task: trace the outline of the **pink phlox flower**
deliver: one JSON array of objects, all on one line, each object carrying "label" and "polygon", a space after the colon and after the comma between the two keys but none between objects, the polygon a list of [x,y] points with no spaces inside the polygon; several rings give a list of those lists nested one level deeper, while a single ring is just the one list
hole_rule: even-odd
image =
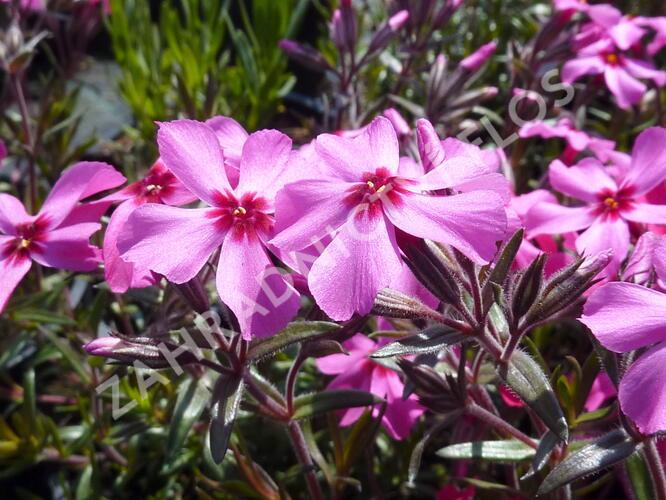
[{"label": "pink phlox flower", "polygon": [[[386,341],[378,343],[359,333],[342,344],[350,355],[336,354],[316,359],[317,368],[323,373],[329,375],[337,375],[328,386],[328,389],[351,389],[364,390],[385,399],[387,404],[385,413],[382,419],[382,424],[392,437],[399,440],[408,437],[411,429],[416,420],[426,411],[418,402],[416,394],[411,394],[407,399],[403,399],[404,384],[396,371],[369,358],[369,354],[377,350]],[[366,408],[360,407],[346,409],[342,414],[340,425],[347,426],[358,420]],[[379,407],[374,407],[372,411],[375,418],[379,413]]]},{"label": "pink phlox flower", "polygon": [[457,178],[437,168],[419,177],[400,176],[398,142],[394,128],[386,118],[378,117],[358,136],[349,138],[326,134],[320,135],[315,142],[319,172],[326,172],[322,177],[286,184],[277,197],[277,235],[270,243],[287,252],[302,249],[333,233],[334,237],[314,263],[308,276],[309,287],[319,306],[334,320],[349,319],[355,312],[368,313],[380,288],[390,287],[401,274],[403,266],[396,236],[398,230],[420,238],[427,238],[456,247],[476,263],[488,262],[496,251],[496,242],[502,239],[507,224],[501,197],[491,190],[472,190],[450,196],[432,196],[427,191],[447,189],[457,184]]},{"label": "pink phlox flower", "polygon": [[666,205],[655,205],[641,202],[639,198],[666,179],[666,151],[660,145],[666,141],[666,129],[654,127],[645,130],[637,138],[633,149],[630,167],[618,178],[613,178],[599,161],[593,158],[586,158],[574,166],[568,167],[558,160],[553,161],[549,168],[549,179],[553,188],[565,195],[583,202],[582,206],[567,206],[545,201],[537,204],[528,211],[526,218],[527,228],[530,234],[557,234],[585,230],[576,238],[576,248],[579,253],[595,254],[607,249],[613,249],[614,255],[603,275],[610,277],[615,276],[628,251],[630,242],[630,223],[666,223]]},{"label": "pink phlox flower", "polygon": [[54,186],[37,214],[29,215],[19,199],[7,194],[0,194],[0,312],[4,309],[15,288],[31,267],[33,260],[44,266],[75,271],[93,271],[100,261],[98,249],[89,244],[89,237],[101,227],[98,221],[102,213],[109,207],[110,203],[98,202],[80,205],[80,201],[103,191],[116,187],[124,182],[125,178],[110,165],[99,162],[80,162],[65,170]]},{"label": "pink phlox flower", "polygon": [[576,57],[566,62],[562,69],[562,80],[566,83],[571,83],[586,74],[603,74],[606,85],[616,98],[620,107],[626,109],[639,102],[648,88],[638,79],[647,79],[651,80],[660,87],[666,85],[666,72],[655,69],[654,65],[649,62],[632,58],[618,51],[610,39],[604,38],[589,45],[579,50]]},{"label": "pink phlox flower", "polygon": [[536,121],[530,122],[522,126],[518,133],[520,137],[525,138],[537,136],[544,138],[550,138],[557,137],[565,139],[567,143],[567,149],[563,155],[562,161],[567,164],[571,164],[577,154],[587,149],[591,151],[602,161],[608,161],[608,152],[614,149],[615,145],[614,141],[593,137],[582,131],[575,129],[571,120],[567,118],[563,118],[552,124],[542,121]]},{"label": "pink phlox flower", "polygon": [[122,201],[111,216],[105,232],[103,251],[105,271],[105,278],[112,291],[118,293],[124,293],[129,288],[140,288],[153,285],[157,279],[151,271],[120,259],[117,244],[118,239],[129,216],[138,207],[146,203],[159,203],[174,206],[184,205],[197,200],[166,167],[159,158],[142,179],[105,198],[110,201]]},{"label": "pink phlox flower", "polygon": [[287,169],[291,152],[291,139],[276,130],[264,130],[251,134],[244,143],[239,165],[239,179],[236,188],[230,186],[223,154],[218,137],[208,124],[190,120],[177,120],[159,125],[158,144],[163,163],[187,189],[208,206],[201,208],[180,208],[162,204],[150,203],[143,204],[131,213],[118,240],[118,248],[123,259],[163,275],[173,283],[184,283],[195,277],[207,263],[211,255],[219,249],[216,281],[219,297],[236,315],[244,338],[270,335],[285,326],[297,312],[300,302],[298,294],[282,273],[271,263],[266,244],[273,234],[275,197],[284,183],[297,178]]}]

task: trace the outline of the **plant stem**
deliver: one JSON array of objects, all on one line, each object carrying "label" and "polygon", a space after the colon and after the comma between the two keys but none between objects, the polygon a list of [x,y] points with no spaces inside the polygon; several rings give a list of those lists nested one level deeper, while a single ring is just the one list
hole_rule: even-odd
[{"label": "plant stem", "polygon": [[646,459],[649,468],[654,482],[655,490],[658,500],[666,500],[666,476],[664,472],[663,464],[656,446],[655,438],[649,438],[644,442]]},{"label": "plant stem", "polygon": [[11,74],[10,77],[16,96],[18,106],[20,111],[25,138],[25,144],[27,153],[28,161],[29,189],[29,202],[30,200],[29,212],[34,213],[37,209],[37,183],[34,156],[34,142],[30,123],[30,119],[24,93],[20,79],[20,74]]},{"label": "plant stem", "polygon": [[300,349],[299,352],[294,360],[294,361],[288,372],[286,383],[286,393],[287,409],[290,416],[293,412],[293,405],[295,386],[297,376],[301,366],[306,359],[301,355]]},{"label": "plant stem", "polygon": [[521,334],[512,334],[501,355],[500,361],[504,363],[508,362],[512,354],[515,350],[521,339]]},{"label": "plant stem", "polygon": [[481,407],[475,403],[470,403],[466,409],[467,413],[481,420],[498,430],[506,433],[521,441],[536,450],[538,444],[531,438],[500,418]]},{"label": "plant stem", "polygon": [[304,473],[310,496],[313,500],[323,500],[323,494],[313,469],[314,465],[302,431],[298,423],[294,421],[287,423],[287,429],[296,453],[299,462],[305,469]]}]

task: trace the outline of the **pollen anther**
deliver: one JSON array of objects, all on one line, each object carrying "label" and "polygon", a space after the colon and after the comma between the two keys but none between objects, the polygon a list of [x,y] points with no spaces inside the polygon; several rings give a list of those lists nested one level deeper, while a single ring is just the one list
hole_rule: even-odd
[{"label": "pollen anther", "polygon": [[238,215],[244,215],[248,212],[247,211],[244,207],[238,207],[233,211],[233,215],[237,216]]}]

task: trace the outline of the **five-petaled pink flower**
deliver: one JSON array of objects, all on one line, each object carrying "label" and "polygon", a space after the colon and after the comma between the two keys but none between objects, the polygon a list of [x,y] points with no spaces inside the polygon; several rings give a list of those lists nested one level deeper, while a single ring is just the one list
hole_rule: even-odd
[{"label": "five-petaled pink flower", "polygon": [[319,177],[287,184],[278,195],[276,209],[278,234],[271,242],[284,251],[300,250],[332,233],[334,237],[314,263],[308,275],[309,287],[318,305],[333,319],[346,320],[356,312],[364,314],[371,309],[377,292],[393,283],[401,275],[402,263],[396,237],[398,231],[452,245],[478,263],[488,262],[496,251],[496,242],[504,237],[506,218],[501,197],[491,190],[481,190],[446,196],[434,196],[423,192],[449,188],[451,179],[438,168],[418,177],[400,175],[398,141],[390,121],[379,116],[359,136],[348,138],[325,134],[319,136],[314,143]]},{"label": "five-petaled pink flower", "polygon": [[660,87],[666,85],[666,72],[657,70],[651,63],[629,57],[619,51],[611,39],[603,38],[578,50],[577,57],[566,62],[562,69],[562,80],[566,83],[571,83],[586,74],[603,74],[606,85],[616,98],[619,107],[626,109],[639,102],[647,90],[647,86],[638,79],[646,79],[651,80]]},{"label": "five-petaled pink flower", "polygon": [[282,185],[290,179],[287,165],[291,150],[291,139],[276,130],[264,130],[251,134],[243,144],[237,187],[231,188],[225,168],[224,154],[214,130],[206,124],[190,120],[179,120],[160,124],[158,143],[162,161],[186,188],[209,206],[205,208],[181,208],[147,202],[131,213],[118,241],[118,247],[124,260],[163,275],[173,283],[184,283],[195,277],[215,251],[221,247],[218,260],[216,282],[220,298],[236,315],[244,338],[269,335],[283,327],[297,312],[300,302],[298,294],[271,263],[266,245],[272,234],[275,220],[273,216],[275,196]]},{"label": "five-petaled pink flower", "polygon": [[79,201],[105,190],[116,187],[124,182],[125,178],[110,165],[98,162],[80,162],[66,170],[55,184],[39,211],[36,215],[29,215],[20,201],[9,194],[0,194],[0,312],[4,309],[15,288],[31,267],[33,260],[44,266],[75,271],[93,271],[99,262],[99,250],[89,244],[89,237],[102,227],[97,221],[110,204],[101,201],[79,206]]},{"label": "five-petaled pink flower", "polygon": [[[414,423],[425,410],[418,402],[415,394],[410,395],[407,399],[403,399],[404,385],[397,372],[372,360],[368,355],[378,349],[381,345],[359,333],[342,344],[350,355],[336,354],[317,359],[316,363],[320,371],[328,375],[337,375],[329,385],[327,389],[354,389],[367,391],[386,400],[386,410],[382,420],[382,424],[394,439],[402,439],[408,436],[410,430]],[[363,407],[345,409],[340,424],[344,426],[349,425],[356,421],[366,411]],[[373,408],[373,415],[377,416],[380,408]]]},{"label": "five-petaled pink flower", "polygon": [[549,170],[550,183],[555,189],[563,194],[586,202],[583,206],[571,207],[545,202],[536,205],[527,213],[527,228],[531,234],[558,234],[586,229],[576,240],[576,248],[579,253],[594,254],[610,248],[614,251],[613,258],[604,272],[608,276],[615,275],[629,248],[630,234],[629,222],[648,223],[666,223],[666,205],[653,205],[639,201],[640,197],[652,189],[666,178],[666,149],[662,148],[666,140],[666,129],[654,127],[642,132],[635,141],[630,166],[618,172],[619,178],[614,179],[597,159],[588,158],[569,168],[558,160],[551,163]]}]

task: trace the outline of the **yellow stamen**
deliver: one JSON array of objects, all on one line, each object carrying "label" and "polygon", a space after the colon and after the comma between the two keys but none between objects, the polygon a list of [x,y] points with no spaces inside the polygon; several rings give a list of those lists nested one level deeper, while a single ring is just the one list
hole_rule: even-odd
[{"label": "yellow stamen", "polygon": [[150,192],[150,191],[157,190],[161,190],[163,186],[151,184],[146,187],[146,190]]},{"label": "yellow stamen", "polygon": [[610,208],[613,209],[615,209],[619,207],[619,203],[613,198],[611,197],[609,197],[604,200],[604,204]]},{"label": "yellow stamen", "polygon": [[244,215],[248,212],[247,211],[244,207],[238,207],[233,211],[233,215],[237,216],[238,215]]},{"label": "yellow stamen", "polygon": [[382,185],[376,192],[378,194],[379,194],[386,190],[387,186],[386,185]]},{"label": "yellow stamen", "polygon": [[367,181],[367,184],[370,189],[374,189],[374,187],[375,187],[373,182],[369,181]]},{"label": "yellow stamen", "polygon": [[31,242],[31,240],[27,239],[21,239],[20,246],[22,248],[27,248],[30,246]]},{"label": "yellow stamen", "polygon": [[610,54],[606,55],[606,61],[610,64],[616,64],[618,61],[618,56],[615,54]]}]

